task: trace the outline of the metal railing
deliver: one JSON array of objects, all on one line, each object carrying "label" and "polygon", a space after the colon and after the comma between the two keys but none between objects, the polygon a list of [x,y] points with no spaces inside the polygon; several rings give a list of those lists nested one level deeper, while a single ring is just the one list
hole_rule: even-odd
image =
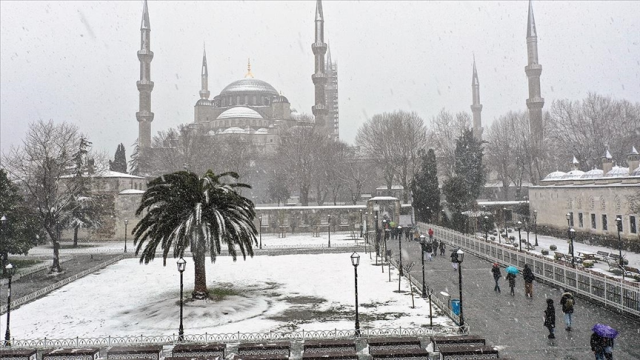
[{"label": "metal railing", "polygon": [[551,259],[541,255],[534,254],[516,249],[511,245],[507,245],[481,239],[477,239],[473,236],[460,233],[453,230],[438,226],[419,223],[421,231],[430,228],[434,229],[434,236],[459,247],[468,252],[493,262],[497,262],[522,268],[528,263],[535,275],[542,280],[613,308],[625,313],[636,316],[640,316],[640,283],[617,278],[579,266],[571,267],[570,263]]},{"label": "metal railing", "polygon": [[[29,267],[24,269],[18,269],[18,273],[12,276],[12,281],[16,281],[21,278],[40,271],[47,269],[51,267],[51,263],[45,263],[47,264],[42,264],[34,266]],[[0,286],[8,285],[8,279],[0,279]],[[71,258],[62,258],[59,260],[60,264],[71,260]]]},{"label": "metal railing", "polygon": [[[120,255],[103,262],[92,268],[86,270],[60,281],[50,285],[45,288],[36,291],[12,301],[11,302],[11,306],[15,309],[16,307],[29,302],[78,279],[88,275],[114,263],[123,259],[123,255]],[[6,313],[7,309],[7,305],[2,305],[0,308],[0,314]]]},{"label": "metal railing", "polygon": [[[174,345],[179,343],[208,343],[212,342],[221,343],[254,342],[262,341],[328,339],[356,339],[355,329],[333,329],[327,330],[284,332],[226,333],[185,334],[183,342],[179,342],[177,334],[167,335],[147,336],[143,335],[137,336],[123,336],[119,337],[111,336],[87,338],[46,339],[26,339],[12,338],[11,343],[11,348],[35,348],[39,349],[76,347],[101,347],[143,345],[155,344],[160,345]],[[444,328],[432,329],[419,327],[415,328],[384,328],[360,329],[361,337],[400,336],[421,336],[428,337],[432,336],[453,335],[457,333],[457,329]]]}]

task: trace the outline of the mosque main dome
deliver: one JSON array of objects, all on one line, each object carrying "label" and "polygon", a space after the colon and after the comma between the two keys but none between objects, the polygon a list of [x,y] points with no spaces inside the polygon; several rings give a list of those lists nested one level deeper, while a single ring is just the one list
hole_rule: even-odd
[{"label": "mosque main dome", "polygon": [[233,82],[225,87],[220,94],[221,96],[238,95],[242,94],[242,95],[250,93],[258,93],[262,95],[270,95],[277,96],[279,95],[277,91],[273,86],[266,82],[258,79],[252,78],[245,78]]}]

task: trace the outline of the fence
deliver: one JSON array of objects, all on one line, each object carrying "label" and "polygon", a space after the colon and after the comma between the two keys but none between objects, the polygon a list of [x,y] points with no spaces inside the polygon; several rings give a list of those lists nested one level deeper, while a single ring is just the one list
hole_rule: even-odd
[{"label": "fence", "polygon": [[[121,255],[101,263],[94,267],[81,272],[75,275],[50,285],[43,289],[34,292],[12,301],[11,302],[12,309],[20,305],[27,303],[63,286],[76,280],[92,273],[116,262],[122,260],[123,256]],[[0,314],[3,314],[7,312],[7,305],[0,306]]]},{"label": "fence", "polygon": [[[25,269],[18,269],[18,273],[12,276],[12,281],[16,281],[21,278],[40,271],[47,269],[51,267],[51,263],[46,263],[38,265],[29,267]],[[4,286],[8,284],[8,279],[0,279],[0,286]],[[71,260],[71,258],[62,258],[59,260],[60,264],[61,264],[67,261]]]},{"label": "fence", "polygon": [[435,237],[456,245],[468,252],[493,262],[497,262],[522,268],[526,263],[530,266],[537,277],[547,282],[608,306],[630,315],[640,316],[640,283],[617,278],[595,271],[579,267],[573,268],[567,263],[516,249],[512,246],[479,239],[443,227],[418,223],[422,231],[432,227]]},{"label": "fence", "polygon": [[[173,345],[180,343],[176,334],[170,335],[148,336],[143,335],[137,336],[83,338],[53,339],[11,339],[11,348],[36,348],[40,349],[53,348],[104,347],[134,345],[147,345],[151,344],[162,345]],[[294,340],[329,339],[351,339],[356,338],[355,329],[343,330],[334,329],[330,330],[301,331],[293,332],[233,333],[211,334],[184,334],[184,342],[191,343],[207,343],[211,342],[224,343],[271,341],[283,340],[288,341]],[[387,328],[361,329],[360,337],[403,336],[422,336],[426,337],[448,335],[454,335],[458,329],[450,329],[440,328],[436,330],[425,328],[400,328]]]}]

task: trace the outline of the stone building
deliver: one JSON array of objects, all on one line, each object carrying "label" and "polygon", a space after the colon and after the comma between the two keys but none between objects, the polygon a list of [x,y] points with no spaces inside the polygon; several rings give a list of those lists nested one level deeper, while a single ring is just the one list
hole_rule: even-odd
[{"label": "stone building", "polygon": [[640,241],[639,230],[639,221],[640,215],[632,210],[634,203],[640,200],[640,156],[634,146],[627,158],[628,167],[614,166],[608,150],[602,160],[602,169],[595,169],[585,172],[578,170],[578,161],[574,158],[571,166],[571,170],[567,172],[556,171],[549,174],[538,184],[529,188],[530,212],[537,211],[537,220],[538,226],[546,226],[557,229],[566,230],[570,224],[579,233],[617,237],[617,229],[616,218],[622,218],[621,238]]}]

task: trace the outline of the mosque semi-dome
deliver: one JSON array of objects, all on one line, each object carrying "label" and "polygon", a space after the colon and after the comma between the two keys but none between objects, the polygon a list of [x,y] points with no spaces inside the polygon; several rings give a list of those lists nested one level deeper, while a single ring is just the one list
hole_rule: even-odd
[{"label": "mosque semi-dome", "polygon": [[233,82],[225,87],[220,94],[222,96],[236,95],[252,93],[261,93],[259,94],[278,96],[279,94],[273,86],[266,82],[258,79],[252,78],[245,78]]},{"label": "mosque semi-dome", "polygon": [[629,169],[625,167],[615,166],[603,176],[608,177],[623,177],[628,176],[629,172]]},{"label": "mosque semi-dome", "polygon": [[547,175],[544,179],[545,180],[559,180],[563,178],[563,177],[567,174],[561,171],[556,171]]},{"label": "mosque semi-dome", "polygon": [[603,177],[603,170],[601,169],[591,169],[593,170],[588,171],[581,176],[582,179],[586,179],[601,178]]},{"label": "mosque semi-dome", "polygon": [[240,119],[238,118],[247,119],[263,119],[263,117],[256,111],[252,109],[245,107],[233,107],[221,113],[217,118],[218,120],[229,119]]}]

